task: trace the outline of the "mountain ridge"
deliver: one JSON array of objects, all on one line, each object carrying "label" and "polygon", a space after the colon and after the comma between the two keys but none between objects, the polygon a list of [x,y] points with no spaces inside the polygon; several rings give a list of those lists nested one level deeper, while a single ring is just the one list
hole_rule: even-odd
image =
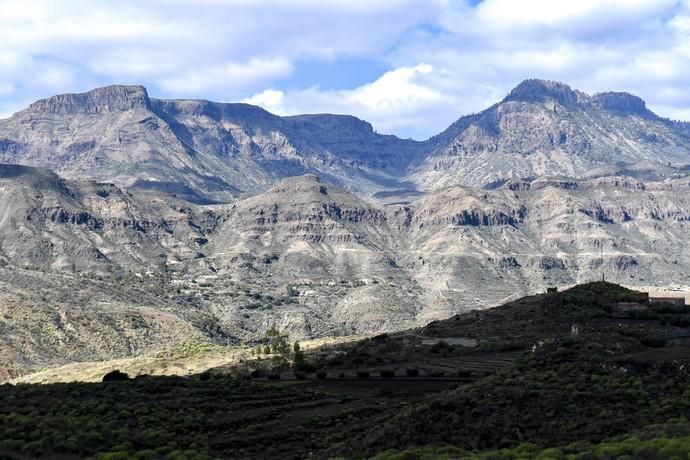
[{"label": "mountain ridge", "polygon": [[[150,109],[154,104],[190,104],[203,108],[220,109],[233,107],[250,109],[264,114],[269,118],[280,119],[303,119],[334,118],[351,119],[367,127],[369,131],[374,131],[370,123],[355,116],[347,114],[321,113],[310,113],[281,116],[275,115],[260,106],[241,102],[222,102],[205,99],[165,99],[149,97],[147,89],[142,85],[134,85],[112,84],[80,93],[66,93],[39,99],[24,110],[39,112],[68,113],[71,108],[73,113],[90,112],[125,111],[139,106]],[[533,78],[524,80],[514,87],[501,101],[490,108],[505,102],[515,101],[530,102],[543,102],[549,99],[553,99],[565,105],[592,102],[599,104],[603,107],[611,110],[629,113],[648,113],[659,119],[670,120],[654,114],[647,109],[645,101],[636,95],[622,91],[605,91],[589,95],[581,91],[572,89],[569,85],[556,81]],[[439,136],[433,134],[429,139],[416,141],[422,143]],[[473,115],[463,115],[461,119]]]},{"label": "mountain ridge", "polygon": [[281,117],[251,104],[214,102],[201,99],[151,99],[143,86],[113,85],[78,94],[59,95],[37,101],[8,119],[0,120],[0,161],[50,167],[68,177],[112,181],[123,187],[142,186],[171,190],[175,182],[182,184],[197,202],[226,202],[239,195],[261,191],[279,179],[313,172],[353,191],[367,195],[399,189],[427,191],[453,184],[483,186],[502,180],[557,174],[579,177],[606,167],[620,166],[633,176],[640,162],[649,162],[645,179],[682,175],[690,161],[690,126],[654,115],[639,97],[623,92],[606,92],[588,95],[560,82],[532,79],[521,82],[501,101],[478,113],[461,117],[442,133],[420,142],[376,133],[370,123],[350,115],[306,114]]}]

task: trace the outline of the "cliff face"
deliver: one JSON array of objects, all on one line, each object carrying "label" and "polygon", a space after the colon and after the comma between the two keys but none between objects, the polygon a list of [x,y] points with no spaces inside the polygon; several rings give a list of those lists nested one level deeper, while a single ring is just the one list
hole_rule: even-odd
[{"label": "cliff face", "polygon": [[183,196],[195,203],[227,202],[242,192],[253,192],[264,189],[281,178],[315,172],[351,189],[367,192],[380,190],[401,183],[406,168],[419,152],[419,143],[376,134],[370,124],[350,116],[314,115],[278,117],[260,108],[245,104],[227,104],[196,100],[152,100],[141,86],[111,86],[80,94],[60,95],[36,102],[7,120],[0,120],[0,162],[49,167],[67,178],[84,178],[112,182],[121,187],[153,189]]},{"label": "cliff face", "polygon": [[[0,221],[0,258],[5,264],[42,269],[113,273],[122,273],[133,270],[147,270],[159,260],[190,258],[196,253],[195,238],[201,237],[200,231],[188,223],[194,219],[190,209],[188,213],[169,207],[146,203],[112,185],[87,181],[67,181],[48,170],[14,165],[0,165],[0,211],[3,217]],[[178,243],[171,246],[170,241],[176,239]]]},{"label": "cliff face", "polygon": [[38,101],[30,105],[28,111],[36,113],[71,114],[86,113],[93,114],[125,111],[135,109],[150,109],[150,101],[146,89],[142,86],[131,86],[116,85],[95,89],[83,94],[68,94],[58,95]]}]

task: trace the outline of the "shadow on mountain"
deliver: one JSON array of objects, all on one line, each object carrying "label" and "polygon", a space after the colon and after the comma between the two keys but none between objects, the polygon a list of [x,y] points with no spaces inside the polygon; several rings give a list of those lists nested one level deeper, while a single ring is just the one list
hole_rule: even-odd
[{"label": "shadow on mountain", "polygon": [[130,188],[134,190],[153,191],[168,194],[185,200],[193,204],[200,205],[221,204],[225,202],[212,199],[202,195],[186,185],[174,182],[148,181],[146,180],[138,179]]}]

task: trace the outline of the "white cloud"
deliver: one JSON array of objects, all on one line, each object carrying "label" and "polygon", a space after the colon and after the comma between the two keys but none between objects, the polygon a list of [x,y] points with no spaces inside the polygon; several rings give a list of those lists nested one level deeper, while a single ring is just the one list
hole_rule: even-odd
[{"label": "white cloud", "polygon": [[87,90],[95,86],[116,83],[139,83],[147,86],[151,94],[163,97],[198,97],[212,99],[238,100],[290,75],[297,61],[312,59],[336,60],[342,55],[380,59],[408,29],[433,18],[443,7],[446,0],[428,0],[420,7],[418,0],[337,0],[326,2],[313,0],[201,0],[194,2],[179,0],[124,0],[114,3],[107,0],[31,0],[0,0],[0,81],[14,88],[13,93],[0,96],[0,109],[18,109],[31,100],[57,93]]},{"label": "white cloud", "polygon": [[14,85],[10,82],[0,82],[0,97],[5,96],[11,94],[15,90]]},{"label": "white cloud", "polygon": [[163,88],[172,92],[182,93],[189,92],[199,93],[211,90],[215,92],[240,87],[245,87],[288,75],[292,69],[292,65],[288,60],[281,58],[269,59],[253,58],[243,63],[230,62],[218,65],[213,64],[206,67],[194,68],[172,77],[165,78],[160,82]]},{"label": "white cloud", "polygon": [[[636,93],[664,115],[687,115],[690,99],[690,3],[671,0],[485,0],[474,6],[467,0],[197,0],[122,0],[115,6],[109,0],[0,0],[0,112],[16,111],[37,98],[63,92],[79,91],[110,83],[142,83],[154,96],[241,100],[259,104],[276,113],[319,112],[351,113],[371,121],[377,130],[422,138],[439,132],[462,114],[478,111],[497,101],[522,79],[535,77],[564,81],[584,91],[623,90]],[[340,82],[341,87],[314,84],[318,77],[300,83],[303,62],[337,62],[343,57],[377,62],[389,70],[364,82],[359,78]]]},{"label": "white cloud", "polygon": [[590,22],[609,21],[612,16],[619,18],[623,17],[632,18],[654,14],[676,4],[676,0],[584,0],[572,1],[526,0],[519,1],[511,0],[488,0],[481,3],[476,9],[476,18],[484,25],[489,24],[501,28],[533,28],[540,25],[564,27],[568,28],[583,21]]},{"label": "white cloud", "polygon": [[358,104],[373,112],[386,113],[391,115],[408,113],[425,104],[436,103],[443,99],[443,95],[431,88],[424,85],[421,81],[423,76],[431,74],[433,70],[432,66],[423,63],[412,67],[403,67],[388,72],[372,83],[360,87],[353,91],[341,92],[348,104]]},{"label": "white cloud", "polygon": [[324,112],[348,114],[352,114],[371,122],[380,132],[391,133],[406,132],[417,137],[422,137],[441,122],[448,123],[453,120],[448,117],[455,102],[452,96],[443,94],[435,88],[437,80],[452,77],[424,62],[413,66],[401,67],[385,73],[375,81],[350,90],[321,90],[317,87],[286,92],[274,89],[262,91],[242,101],[258,105],[276,114],[320,113]]},{"label": "white cloud", "polygon": [[669,119],[676,120],[683,120],[687,121],[690,120],[690,107],[685,109],[672,107],[668,106],[649,106],[650,109],[659,113],[664,113]]},{"label": "white cloud", "polygon": [[439,31],[416,31],[408,35],[386,54],[385,59],[395,68],[373,81],[348,91],[324,91],[317,87],[286,91],[279,88],[259,93],[249,100],[277,113],[324,112],[352,113],[371,122],[378,130],[422,138],[439,132],[461,115],[482,110],[503,97],[515,85],[525,78],[545,78],[563,81],[590,93],[612,90],[628,91],[639,95],[663,116],[685,119],[690,111],[690,93],[686,89],[690,83],[690,10],[673,0],[606,1],[485,0],[475,8],[464,2],[449,2],[436,19]]},{"label": "white cloud", "polygon": [[280,90],[269,89],[258,93],[241,101],[245,103],[259,106],[277,115],[287,115],[291,113],[286,112],[284,103],[285,97],[285,93]]}]

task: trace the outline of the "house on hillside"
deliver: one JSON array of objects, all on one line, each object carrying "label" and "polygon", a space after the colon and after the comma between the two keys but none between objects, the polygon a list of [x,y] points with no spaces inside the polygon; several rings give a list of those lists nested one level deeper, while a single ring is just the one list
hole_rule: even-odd
[{"label": "house on hillside", "polygon": [[686,305],[685,301],[685,297],[680,297],[676,296],[676,297],[671,296],[667,297],[659,296],[649,296],[649,303],[652,304],[664,303],[668,303],[680,306],[684,306]]},{"label": "house on hillside", "polygon": [[634,293],[631,300],[628,301],[618,302],[615,305],[614,310],[621,313],[624,313],[647,310],[649,305],[649,297],[648,293],[639,292],[641,293]]}]

